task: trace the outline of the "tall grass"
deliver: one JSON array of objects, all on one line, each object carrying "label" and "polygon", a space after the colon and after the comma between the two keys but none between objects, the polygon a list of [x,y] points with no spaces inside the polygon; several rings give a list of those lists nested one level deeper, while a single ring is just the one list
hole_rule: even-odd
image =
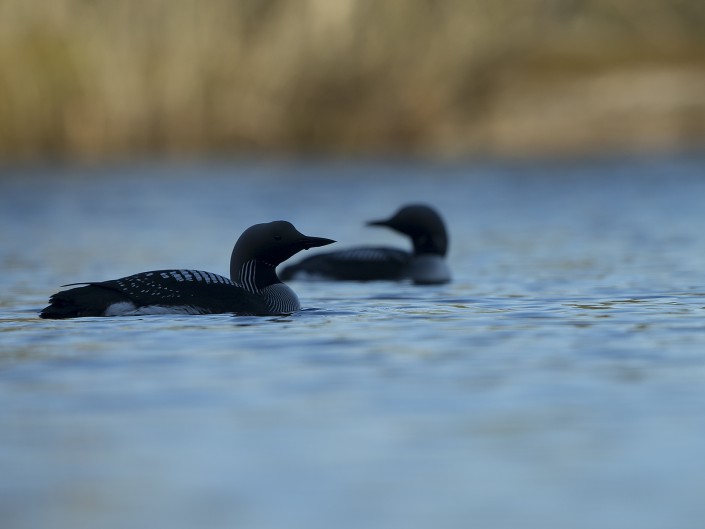
[{"label": "tall grass", "polygon": [[705,4],[698,0],[122,0],[6,0],[0,4],[0,154],[4,159],[49,156],[91,158],[154,153],[184,155],[232,151],[367,153],[557,152],[609,148],[666,147],[705,140]]}]

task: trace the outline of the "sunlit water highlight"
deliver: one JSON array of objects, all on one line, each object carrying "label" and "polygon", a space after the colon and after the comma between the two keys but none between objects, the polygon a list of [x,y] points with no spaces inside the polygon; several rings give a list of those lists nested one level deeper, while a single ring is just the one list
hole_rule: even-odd
[{"label": "sunlit water highlight", "polygon": [[[5,170],[0,196],[0,519],[4,529],[52,528],[205,527],[292,528],[431,527],[700,528],[705,511],[705,160],[696,157],[553,164],[300,163],[286,164],[247,163],[71,169]],[[363,242],[407,246],[399,236],[362,226],[364,220],[388,215],[405,202],[429,201],[443,213],[450,228],[453,284],[431,287],[386,283],[349,284],[292,282],[306,310],[288,317],[159,316],[43,321],[35,315],[59,284],[109,279],[152,268],[194,268],[224,274],[235,238],[251,223],[290,219],[303,233],[337,239],[339,248]]]}]

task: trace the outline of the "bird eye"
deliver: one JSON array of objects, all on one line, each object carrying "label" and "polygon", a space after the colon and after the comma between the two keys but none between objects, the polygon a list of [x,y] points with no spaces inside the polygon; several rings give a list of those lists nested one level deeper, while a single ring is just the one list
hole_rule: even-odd
[{"label": "bird eye", "polygon": [[274,238],[274,240],[279,241],[283,238],[279,235],[275,235]]}]

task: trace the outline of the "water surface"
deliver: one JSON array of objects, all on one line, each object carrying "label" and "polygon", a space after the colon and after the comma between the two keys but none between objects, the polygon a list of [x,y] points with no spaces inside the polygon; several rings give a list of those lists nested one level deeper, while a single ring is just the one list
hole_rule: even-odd
[{"label": "water surface", "polygon": [[[328,163],[208,163],[178,166],[146,164],[100,168],[5,169],[0,187],[0,516],[3,528],[251,527],[276,528],[444,527],[700,528],[705,512],[705,159],[696,157],[531,164]],[[401,203],[430,202],[444,214],[451,231],[452,284],[428,287],[383,282],[362,284],[291,282],[306,310],[287,317],[152,316],[45,321],[35,315],[61,283],[108,279],[152,269],[192,267],[226,275],[233,241],[249,224],[288,219],[306,234],[337,239],[339,248],[356,243],[408,245],[399,235],[363,226],[365,220],[390,215]]]}]

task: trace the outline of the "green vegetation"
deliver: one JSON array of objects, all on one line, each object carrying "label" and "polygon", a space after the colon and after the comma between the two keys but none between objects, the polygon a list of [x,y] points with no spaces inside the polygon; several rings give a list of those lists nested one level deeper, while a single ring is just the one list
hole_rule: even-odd
[{"label": "green vegetation", "polygon": [[705,3],[701,0],[180,0],[6,0],[0,4],[0,157],[10,159],[52,156],[88,159],[153,153],[180,156],[226,152],[367,154],[397,152],[440,154],[477,153],[501,154],[556,153],[699,146],[705,139]]}]

